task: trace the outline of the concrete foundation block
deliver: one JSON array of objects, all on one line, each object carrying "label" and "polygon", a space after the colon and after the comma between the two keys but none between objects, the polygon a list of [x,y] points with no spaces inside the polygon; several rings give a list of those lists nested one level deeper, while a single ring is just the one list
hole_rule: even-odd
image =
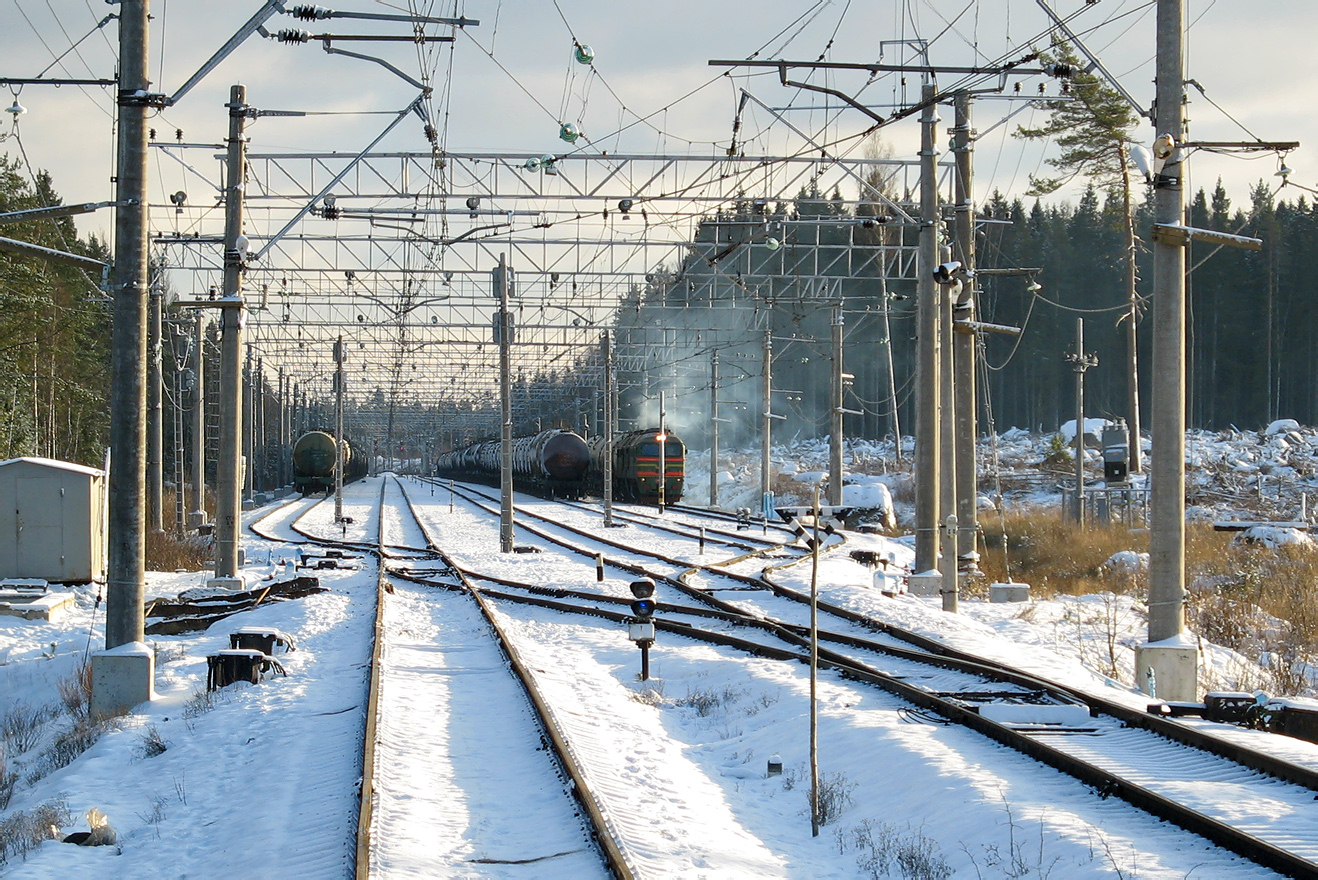
[{"label": "concrete foundation block", "polygon": [[244,591],[247,587],[246,579],[241,573],[234,577],[217,577],[207,580],[206,587],[208,588],[238,592]]},{"label": "concrete foundation block", "polygon": [[1185,644],[1177,639],[1135,646],[1135,673],[1139,689],[1144,693],[1159,700],[1192,702],[1198,700],[1197,681],[1197,648],[1192,644]]},{"label": "concrete foundation block", "polygon": [[989,596],[991,604],[1005,603],[1028,602],[1030,598],[1030,588],[1029,584],[1009,583],[992,583],[989,589]]},{"label": "concrete foundation block", "polygon": [[134,642],[111,649],[94,652],[91,657],[92,688],[89,713],[97,720],[128,714],[136,706],[154,698],[154,651],[142,642]]},{"label": "concrete foundation block", "polygon": [[942,574],[936,571],[911,574],[908,579],[908,592],[912,595],[926,597],[936,597],[941,595],[943,578]]}]

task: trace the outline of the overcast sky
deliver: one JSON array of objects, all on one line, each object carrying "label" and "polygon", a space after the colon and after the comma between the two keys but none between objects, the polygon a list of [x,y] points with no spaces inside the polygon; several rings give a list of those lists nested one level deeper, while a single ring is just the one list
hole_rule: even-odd
[{"label": "overcast sky", "polygon": [[[826,99],[784,88],[773,73],[731,81],[706,64],[708,59],[758,57],[859,62],[910,58],[894,41],[926,39],[935,65],[964,65],[1016,58],[1041,41],[1047,21],[1034,0],[938,0],[873,0],[637,3],[614,0],[469,0],[456,8],[481,24],[460,35],[451,50],[437,46],[423,63],[412,45],[339,44],[388,59],[414,77],[424,67],[434,76],[436,113],[449,150],[562,151],[558,122],[578,122],[595,148],[618,152],[712,152],[727,145],[740,87],[773,106],[819,107]],[[1310,80],[1317,64],[1305,38],[1318,32],[1318,5],[1309,0],[1187,0],[1189,72],[1225,114],[1191,88],[1192,138],[1206,140],[1299,140],[1302,148],[1286,159],[1298,184],[1318,185],[1318,124],[1310,107]],[[153,120],[161,139],[172,140],[177,127],[188,141],[222,141],[228,87],[242,81],[252,105],[267,109],[382,111],[404,107],[416,89],[377,64],[325,54],[317,44],[288,46],[254,36],[180,103]],[[32,165],[50,170],[66,202],[109,199],[113,147],[111,89],[29,86],[19,94],[21,142]],[[116,9],[100,0],[0,0],[0,76],[34,76],[79,38],[87,37],[46,76],[103,77],[113,74],[116,24],[91,34],[97,20]],[[256,1],[155,0],[151,49],[153,89],[171,93],[262,4]],[[1140,0],[1050,0],[1061,14],[1083,13],[1072,22],[1141,104],[1153,96],[1154,4]],[[263,120],[251,127],[252,150],[292,149],[360,150],[388,120],[369,115]],[[1016,123],[1031,121],[1030,110],[983,136],[977,150],[976,197],[982,199],[994,188],[1021,194],[1048,154],[1046,146],[1024,146],[1007,136]],[[1191,161],[1191,188],[1210,187],[1220,175],[1238,204],[1258,179],[1278,183],[1273,155],[1252,161],[1197,153]],[[857,111],[833,112],[792,110],[792,123],[833,139],[865,129],[869,121]],[[780,153],[798,147],[762,113],[746,122],[747,152]],[[267,26],[339,33],[408,33],[407,27],[336,21],[306,24],[278,14]],[[898,104],[919,94],[918,76],[903,87],[893,76],[873,83],[862,94],[867,103]],[[913,157],[919,135],[913,118],[884,130],[898,157]],[[152,200],[162,200],[186,174],[155,154]],[[976,107],[976,127],[983,133],[1020,102],[984,99]],[[408,121],[386,144],[395,149],[426,150],[420,123]],[[573,37],[595,49],[597,77],[571,61]],[[334,9],[391,13],[409,5],[353,0]],[[828,83],[852,94],[864,84],[864,74],[837,74]],[[110,226],[108,213],[82,221],[83,230],[105,233]],[[454,3],[412,3],[413,7],[451,16]],[[17,156],[18,140],[10,136],[0,149]],[[1036,94],[1039,80],[1026,80],[1023,90]],[[1150,142],[1155,134],[1146,123],[1139,135]],[[0,131],[10,132],[6,113]]]}]

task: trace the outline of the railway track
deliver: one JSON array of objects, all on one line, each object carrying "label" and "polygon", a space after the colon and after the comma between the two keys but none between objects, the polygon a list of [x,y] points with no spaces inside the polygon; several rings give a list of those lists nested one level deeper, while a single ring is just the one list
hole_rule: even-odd
[{"label": "railway track", "polygon": [[[944,720],[964,726],[1083,781],[1104,797],[1115,796],[1284,875],[1302,877],[1318,876],[1318,827],[1311,816],[1318,773],[1180,723],[1152,716],[954,651],[929,640],[840,607],[825,605],[822,610],[836,620],[821,631],[821,663],[847,677],[879,687]],[[541,539],[592,561],[596,553],[580,539],[626,551],[605,556],[608,566],[634,575],[651,577],[695,603],[660,601],[660,629],[765,656],[797,661],[805,658],[805,628],[800,620],[803,597],[768,577],[721,570],[717,565],[693,565],[670,553],[636,547],[613,534],[607,535],[522,509],[518,526]],[[454,567],[464,578],[494,585],[480,589],[488,598],[624,622],[626,599],[544,586]],[[492,510],[476,492],[466,502]],[[414,571],[406,576],[427,582],[427,573]],[[740,564],[748,556],[730,558]]]},{"label": "railway track", "polygon": [[[498,631],[492,641],[487,628],[494,624],[478,608],[483,600],[474,590],[436,606],[434,591],[391,580],[385,563],[419,564],[438,555],[420,546],[425,540],[408,504],[398,502],[399,482],[383,480],[374,523],[362,524],[376,532],[375,542],[335,537],[304,522],[327,501],[293,501],[299,508],[275,529],[254,521],[248,529],[267,539],[339,552],[371,554],[379,559],[368,704],[364,717],[360,812],[357,828],[355,876],[359,878],[424,875],[465,864],[480,872],[519,871],[541,864],[561,876],[633,878],[604,825],[578,821],[574,801],[589,799],[589,791],[528,671]],[[473,836],[448,806],[461,796],[454,780],[464,773],[481,773],[480,791],[500,802],[483,804],[487,816],[480,834]],[[479,743],[458,729],[439,736],[434,719],[488,714],[495,699],[508,706],[509,721],[490,742],[489,727],[481,727]],[[461,663],[435,669],[426,662],[437,651],[460,655]],[[556,820],[538,823],[539,833],[529,840],[521,831],[529,812]],[[450,761],[434,759],[434,752],[463,755],[461,771]],[[506,804],[528,799],[527,787],[541,789],[521,811]],[[580,828],[576,834],[552,833],[554,828]],[[452,683],[469,679],[478,685],[459,687]]]}]

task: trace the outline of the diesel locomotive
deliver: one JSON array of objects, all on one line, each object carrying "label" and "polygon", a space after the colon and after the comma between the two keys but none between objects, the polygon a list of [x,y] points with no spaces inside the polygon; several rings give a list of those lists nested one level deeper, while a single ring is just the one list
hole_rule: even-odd
[{"label": "diesel locomotive", "polygon": [[[660,467],[663,467],[662,502],[666,505],[678,502],[683,495],[685,470],[685,445],[674,433],[652,428],[622,433],[615,438],[613,445],[614,457],[612,475],[613,499],[648,504],[658,504],[661,499]],[[589,487],[593,493],[602,495],[604,475],[603,460],[605,445],[604,438],[596,438],[591,444],[592,458]]]}]

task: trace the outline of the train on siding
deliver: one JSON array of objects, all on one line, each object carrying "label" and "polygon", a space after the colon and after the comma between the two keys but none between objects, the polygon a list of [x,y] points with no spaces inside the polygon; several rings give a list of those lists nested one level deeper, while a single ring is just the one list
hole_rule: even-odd
[{"label": "train on siding", "polygon": [[[589,444],[578,435],[567,430],[549,430],[529,437],[515,438],[512,443],[512,470],[516,490],[553,498],[578,499],[588,493],[602,495],[604,483],[603,465],[604,443],[600,438]],[[658,429],[650,429],[619,434],[614,444],[613,487],[616,500],[656,504],[660,499],[659,466],[661,455]],[[435,463],[434,476],[499,485],[501,444],[499,440],[489,440],[439,455]],[[681,499],[684,485],[685,445],[674,434],[664,434],[662,455],[666,477],[663,488],[663,502],[668,505]]]},{"label": "train on siding", "polygon": [[[324,431],[312,431],[300,436],[293,446],[292,453],[295,487],[304,497],[318,491],[327,494],[333,491],[335,484],[335,470],[336,444],[333,435]],[[343,480],[345,484],[361,478],[368,473],[366,458],[354,452],[350,443],[345,441],[345,461]]]},{"label": "train on siding", "polygon": [[[512,468],[514,484],[518,490],[554,498],[578,499],[583,495],[590,462],[590,451],[585,441],[574,432],[562,430],[548,430],[529,437],[515,438],[512,442]],[[441,454],[436,459],[434,471],[435,476],[499,485],[500,476],[501,440],[486,441]]]}]

